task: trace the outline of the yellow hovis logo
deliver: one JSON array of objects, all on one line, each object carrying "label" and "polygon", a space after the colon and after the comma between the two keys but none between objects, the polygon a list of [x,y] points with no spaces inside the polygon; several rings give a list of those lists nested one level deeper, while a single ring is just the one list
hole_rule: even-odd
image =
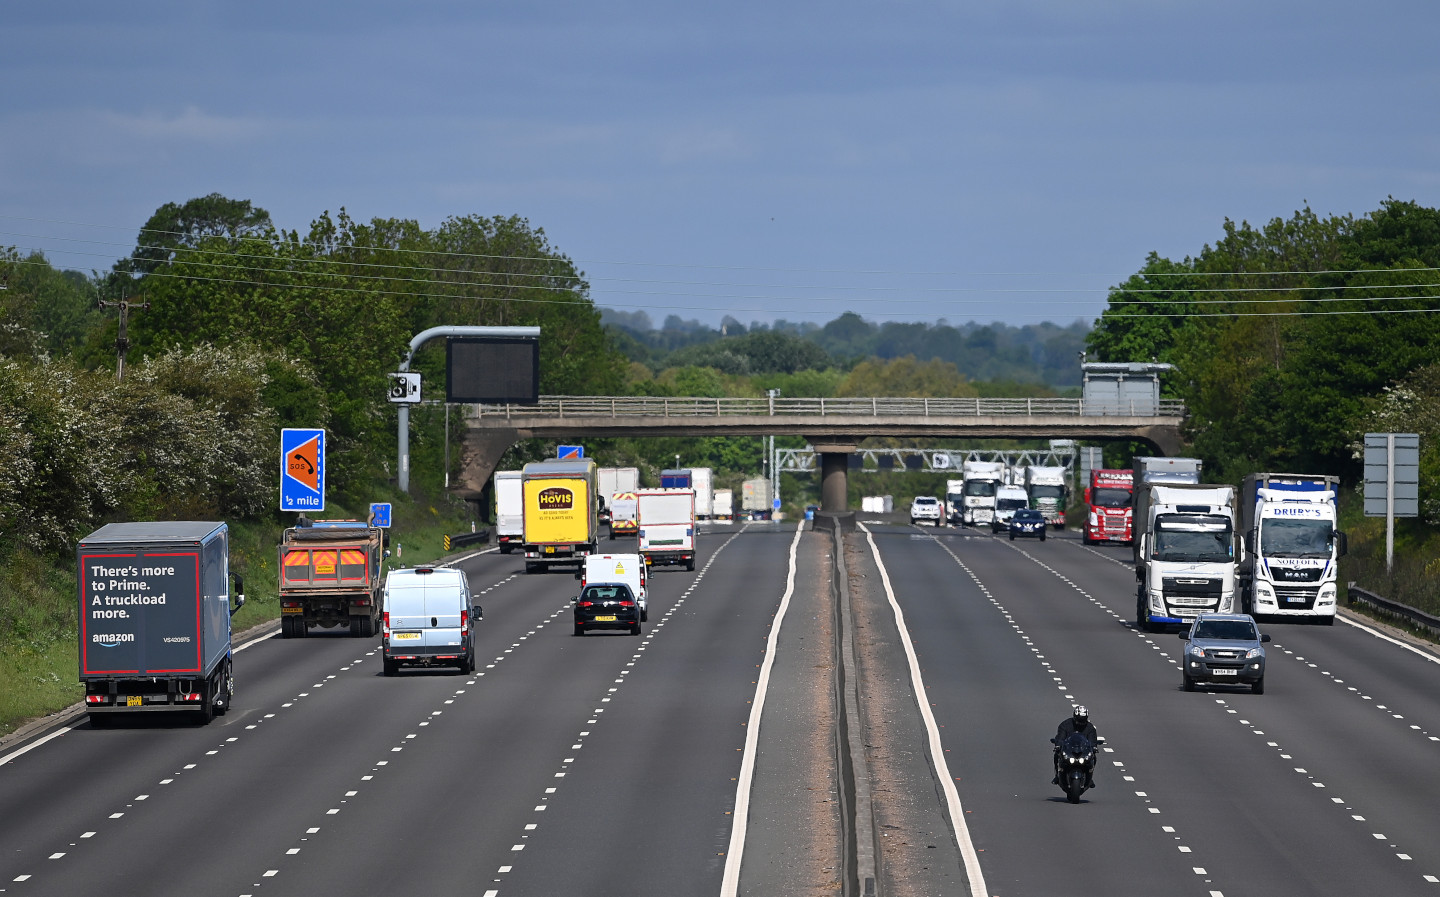
[{"label": "yellow hovis logo", "polygon": [[618,575],[625,575],[625,570],[622,562],[617,562],[615,572]]},{"label": "yellow hovis logo", "polygon": [[552,510],[572,509],[574,505],[574,494],[571,490],[561,487],[551,487],[541,491],[538,495],[538,502],[541,509]]}]

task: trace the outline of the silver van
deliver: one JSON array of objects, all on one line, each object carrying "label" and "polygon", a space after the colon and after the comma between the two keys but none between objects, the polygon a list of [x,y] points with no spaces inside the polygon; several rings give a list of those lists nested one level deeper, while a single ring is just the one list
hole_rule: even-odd
[{"label": "silver van", "polygon": [[454,665],[465,675],[475,668],[474,622],[482,618],[481,609],[474,605],[465,575],[455,568],[423,567],[391,570],[387,575],[383,598],[383,663],[385,676],[394,676],[402,665]]}]

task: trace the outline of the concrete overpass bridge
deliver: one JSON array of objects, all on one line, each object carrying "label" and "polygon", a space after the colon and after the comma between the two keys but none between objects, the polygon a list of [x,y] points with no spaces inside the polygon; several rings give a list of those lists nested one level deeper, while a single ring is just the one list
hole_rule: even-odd
[{"label": "concrete overpass bridge", "polygon": [[1131,440],[1147,441],[1158,455],[1176,455],[1182,448],[1183,403],[1167,399],[1121,407],[1112,399],[1103,404],[1060,398],[751,398],[543,396],[537,405],[469,405],[457,492],[467,498],[479,500],[505,451],[522,439],[537,438],[581,442],[587,437],[795,435],[805,437],[821,457],[823,510],[845,511],[848,458],[867,437]]}]

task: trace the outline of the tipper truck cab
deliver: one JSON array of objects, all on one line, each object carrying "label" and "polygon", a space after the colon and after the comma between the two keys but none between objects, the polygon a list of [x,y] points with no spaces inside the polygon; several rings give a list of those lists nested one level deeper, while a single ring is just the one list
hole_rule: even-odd
[{"label": "tipper truck cab", "polygon": [[1240,501],[1241,532],[1246,550],[1240,567],[1241,585],[1246,611],[1257,616],[1314,619],[1323,624],[1333,624],[1337,609],[1338,559],[1346,553],[1346,535],[1337,530],[1337,476],[1272,473],[1255,473],[1244,478]]},{"label": "tipper truck cab", "polygon": [[351,636],[369,639],[379,633],[382,576],[384,557],[384,530],[358,521],[326,521],[322,520],[284,529],[279,550],[281,625],[282,638],[305,637],[311,625],[326,628],[348,626]]},{"label": "tipper truck cab", "polygon": [[1136,568],[1137,585],[1137,628],[1152,632],[1156,626],[1188,625],[1198,613],[1235,613],[1239,606],[1237,561],[1244,551],[1237,548],[1235,488],[1228,485],[1188,484],[1152,484],[1144,488],[1146,516],[1143,522],[1137,517],[1139,563]]},{"label": "tipper truck cab", "polygon": [[1091,479],[1084,493],[1087,510],[1082,536],[1083,544],[1113,541],[1129,543],[1133,538],[1134,470],[1100,469],[1091,471]]},{"label": "tipper truck cab", "polygon": [[522,471],[524,521],[525,573],[545,572],[549,566],[582,566],[586,556],[598,551],[598,514],[596,465],[589,459],[533,462],[525,465]]},{"label": "tipper truck cab", "polygon": [[80,541],[77,550],[79,631],[79,678],[85,689],[85,705],[93,727],[105,726],[119,713],[190,711],[206,723],[229,708],[234,693],[230,618],[244,602],[243,583],[229,571],[228,526],[220,522],[158,521],[107,524]]}]

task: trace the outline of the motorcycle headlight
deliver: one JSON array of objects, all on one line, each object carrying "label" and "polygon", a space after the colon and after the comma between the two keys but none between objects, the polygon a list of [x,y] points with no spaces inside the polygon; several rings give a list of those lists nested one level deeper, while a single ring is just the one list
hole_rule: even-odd
[{"label": "motorcycle headlight", "polygon": [[1203,648],[1199,646],[1191,646],[1188,653],[1192,656],[1202,658],[1206,655]]},{"label": "motorcycle headlight", "polygon": [[1246,659],[1254,659],[1263,656],[1263,648],[1257,647],[1249,650],[1246,655]]}]

